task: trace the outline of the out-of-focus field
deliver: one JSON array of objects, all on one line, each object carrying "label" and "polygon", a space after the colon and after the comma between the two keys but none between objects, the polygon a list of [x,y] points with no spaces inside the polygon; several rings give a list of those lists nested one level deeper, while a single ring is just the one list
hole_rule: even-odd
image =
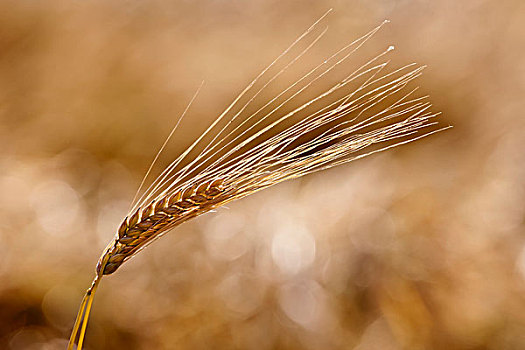
[{"label": "out-of-focus field", "polygon": [[101,281],[87,335],[87,349],[525,349],[525,64],[525,4],[522,0],[496,1],[421,0],[325,1],[53,1],[3,0],[0,11],[0,349],[64,349],[82,296],[92,279],[96,261],[122,219],[147,167],[202,79],[207,82],[171,145],[177,150],[188,144],[264,67],[331,6],[335,11],[327,20],[329,32],[312,57],[319,62],[336,49],[367,32],[387,18],[392,21],[370,43],[379,50],[394,44],[393,66],[414,62],[429,65],[419,83],[422,93],[429,94],[442,123],[455,128],[426,139],[345,166],[277,186],[182,225]]}]

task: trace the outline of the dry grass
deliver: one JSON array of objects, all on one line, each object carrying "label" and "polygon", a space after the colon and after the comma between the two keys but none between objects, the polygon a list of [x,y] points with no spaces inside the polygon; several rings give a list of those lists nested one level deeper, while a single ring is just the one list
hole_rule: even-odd
[{"label": "dry grass", "polygon": [[[407,89],[408,84],[421,75],[423,68],[408,65],[386,73],[388,62],[383,59],[394,47],[389,48],[367,60],[347,75],[338,71],[386,22],[354,41],[344,46],[320,63],[309,69],[290,85],[270,98],[264,98],[264,94],[324,36],[326,29],[319,28],[325,14],[255,78],[222,114],[176,159],[162,172],[136,201],[99,260],[94,281],[83,299],[70,340],[68,349],[72,349],[78,336],[78,349],[82,348],[90,312],[96,289],[102,276],[115,272],[120,266],[153,241],[178,225],[234,200],[239,199],[284,181],[323,170],[410,142],[442,130],[434,127],[437,114],[430,111],[431,104],[423,97],[413,97],[415,89]],[[180,119],[159,152],[163,151],[166,144],[179,125]],[[150,173],[153,163],[146,175]]]}]

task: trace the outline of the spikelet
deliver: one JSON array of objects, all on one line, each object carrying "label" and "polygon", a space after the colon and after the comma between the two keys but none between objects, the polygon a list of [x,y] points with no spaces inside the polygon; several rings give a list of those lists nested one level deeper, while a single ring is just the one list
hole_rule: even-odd
[{"label": "spikelet", "polygon": [[[81,305],[67,349],[72,349],[78,336],[78,350],[82,347],[94,294],[102,276],[113,273],[124,263],[149,244],[176,226],[220,206],[286,180],[295,178],[346,163],[429,135],[445,129],[428,129],[437,123],[433,119],[437,114],[429,111],[431,105],[426,99],[411,97],[415,90],[405,91],[406,85],[421,74],[423,67],[408,65],[387,74],[383,72],[388,62],[378,63],[393,47],[387,49],[312,99],[298,104],[297,99],[345,61],[380,29],[385,22],[360,38],[340,49],[254,112],[247,113],[247,109],[266,88],[304,55],[324,34],[326,30],[314,38],[306,48],[290,60],[257,91],[253,91],[255,85],[267,75],[268,71],[289,54],[293,48],[311,36],[325,14],[252,81],[248,86],[193,144],[168,166],[138,200],[134,200],[134,205],[119,227],[115,236],[104,251],[96,267],[96,276]],[[180,119],[159,152],[160,153],[179,124]],[[190,158],[190,152],[202,148],[197,156]],[[239,102],[246,96],[250,96],[244,105]],[[205,142],[205,137],[212,137],[211,141]],[[282,112],[291,105],[295,108]]]}]

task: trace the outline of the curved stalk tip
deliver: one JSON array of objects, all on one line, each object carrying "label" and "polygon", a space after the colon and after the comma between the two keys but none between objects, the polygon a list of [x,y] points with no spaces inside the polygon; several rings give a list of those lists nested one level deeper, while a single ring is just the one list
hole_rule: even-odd
[{"label": "curved stalk tip", "polygon": [[94,279],[90,288],[86,292],[82,301],[79,308],[75,322],[69,341],[68,345],[67,350],[74,350],[75,341],[78,335],[78,341],[76,349],[81,350],[83,345],[84,340],[90,313],[94,298],[95,293],[99,283],[102,277],[102,274],[97,274]]}]

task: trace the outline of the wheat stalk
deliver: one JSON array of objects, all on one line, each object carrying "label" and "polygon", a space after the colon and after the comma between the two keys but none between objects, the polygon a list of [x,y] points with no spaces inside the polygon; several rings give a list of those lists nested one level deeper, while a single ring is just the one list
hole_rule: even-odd
[{"label": "wheat stalk", "polygon": [[[423,67],[405,66],[390,73],[381,75],[389,61],[378,63],[393,47],[387,49],[367,62],[316,97],[305,102],[287,112],[283,112],[285,107],[296,102],[299,97],[344,62],[379,30],[386,22],[342,48],[301,77],[254,112],[246,113],[247,109],[266,88],[304,55],[325,34],[326,29],[316,36],[307,47],[290,60],[255,92],[254,87],[270,70],[315,30],[328,11],[254,79],[247,87],[192,145],[170,164],[135,203],[98,261],[95,278],[82,301],[67,349],[72,349],[78,337],[78,350],[82,347],[95,291],[103,275],[111,274],[143,248],[176,226],[220,206],[286,180],[299,177],[358,159],[429,135],[445,129],[429,130],[436,122],[431,119],[438,114],[428,111],[431,105],[424,97],[412,98],[414,90],[402,93],[409,82],[421,75]],[[146,177],[195,98],[196,93],[147,171]],[[253,93],[246,103],[240,104],[241,99],[249,92]],[[203,148],[195,157],[189,156],[200,144]],[[383,144],[379,149],[371,146]],[[205,137],[213,137],[206,143]],[[350,83],[358,86],[350,88]]]}]

